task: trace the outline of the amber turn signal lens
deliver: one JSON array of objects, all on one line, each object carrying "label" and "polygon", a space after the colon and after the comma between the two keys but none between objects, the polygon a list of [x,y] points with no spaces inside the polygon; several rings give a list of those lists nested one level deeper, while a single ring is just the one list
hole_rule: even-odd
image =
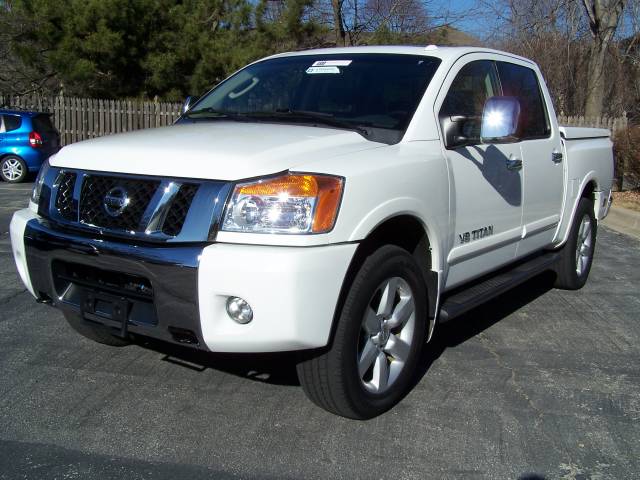
[{"label": "amber turn signal lens", "polygon": [[326,176],[315,176],[318,186],[318,201],[313,220],[312,229],[312,233],[324,233],[329,231],[333,228],[337,215],[343,188],[343,179],[338,177]]},{"label": "amber turn signal lens", "polygon": [[239,193],[246,195],[275,196],[285,194],[296,197],[316,197],[318,193],[318,184],[316,180],[317,176],[307,175],[287,175],[280,177],[272,178],[245,185],[239,186]]}]

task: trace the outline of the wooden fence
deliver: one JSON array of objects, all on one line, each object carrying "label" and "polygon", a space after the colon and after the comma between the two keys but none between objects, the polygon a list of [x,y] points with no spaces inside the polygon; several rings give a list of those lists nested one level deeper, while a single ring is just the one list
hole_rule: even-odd
[{"label": "wooden fence", "polygon": [[558,115],[558,121],[560,125],[585,127],[604,128],[611,130],[614,135],[621,131],[625,131],[628,127],[628,120],[626,115],[618,117],[591,117]]},{"label": "wooden fence", "polygon": [[108,100],[59,96],[53,97],[32,96],[10,97],[0,95],[0,104],[2,108],[22,110],[34,110],[52,113],[54,124],[60,133],[62,145],[110,134],[170,125],[179,117],[182,104],[165,102],[130,100]]},{"label": "wooden fence", "polygon": [[[13,97],[0,95],[0,107],[10,109],[43,111],[52,113],[54,123],[61,136],[61,143],[64,145],[82,140],[110,134],[170,125],[179,117],[182,104],[178,103],[132,100],[109,100],[57,96],[51,97],[35,96],[25,96]],[[607,128],[615,133],[626,129],[628,125],[626,116],[618,117],[587,118],[580,116],[561,116],[557,117],[561,125]]]}]

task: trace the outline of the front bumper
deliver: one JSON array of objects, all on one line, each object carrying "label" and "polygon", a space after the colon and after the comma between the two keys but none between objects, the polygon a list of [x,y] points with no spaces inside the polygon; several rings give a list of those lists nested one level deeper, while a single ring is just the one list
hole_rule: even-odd
[{"label": "front bumper", "polygon": [[[79,312],[94,321],[101,319],[93,310],[89,313],[83,308],[86,290],[101,290],[101,285],[76,285],[68,274],[60,275],[60,264],[90,268],[94,272],[117,272],[133,279],[144,279],[151,285],[151,298],[127,300],[130,307],[127,328],[130,333],[181,343],[192,337],[191,345],[201,349],[222,352],[269,352],[298,350],[321,347],[327,344],[337,301],[345,274],[356,248],[356,243],[317,247],[279,247],[229,244],[193,244],[151,245],[125,243],[55,230],[48,221],[26,209],[15,213],[11,225],[12,248],[19,274],[29,290],[37,299],[51,302],[60,309]],[[241,325],[229,318],[226,312],[226,302],[229,296],[239,296],[248,301],[254,311],[254,318],[249,324]],[[193,337],[175,334],[184,331],[193,333]]]}]

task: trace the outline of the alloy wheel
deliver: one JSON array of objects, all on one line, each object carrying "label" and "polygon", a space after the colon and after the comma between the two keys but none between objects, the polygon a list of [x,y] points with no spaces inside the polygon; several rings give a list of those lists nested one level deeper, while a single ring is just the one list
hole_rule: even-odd
[{"label": "alloy wheel", "polygon": [[588,266],[592,250],[592,226],[590,217],[588,215],[584,215],[579,228],[576,245],[576,272],[578,276],[582,276]]},{"label": "alloy wheel", "polygon": [[20,178],[23,174],[23,168],[19,160],[11,158],[2,163],[2,174],[4,178],[10,181],[14,181]]},{"label": "alloy wheel", "polygon": [[393,277],[383,282],[375,291],[368,305],[362,321],[359,342],[357,352],[358,372],[363,385],[367,391],[377,394],[383,393],[390,388],[397,379],[404,368],[411,351],[415,325],[415,304],[413,292],[406,281],[399,277]]}]

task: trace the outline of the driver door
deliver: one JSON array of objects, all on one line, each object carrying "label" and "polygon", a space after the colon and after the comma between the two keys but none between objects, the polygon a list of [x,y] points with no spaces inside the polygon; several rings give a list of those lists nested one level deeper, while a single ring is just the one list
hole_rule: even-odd
[{"label": "driver door", "polygon": [[459,127],[458,139],[464,138],[461,146],[443,146],[450,174],[450,213],[454,232],[448,257],[449,271],[447,277],[446,288],[450,288],[486,273],[514,260],[522,230],[523,191],[520,143],[496,144],[488,145],[480,143],[480,131],[483,108],[487,98],[502,95],[495,62],[488,60],[467,61],[466,57],[449,72],[451,80],[443,97],[436,102],[436,106],[444,137],[447,122],[455,122]]}]

